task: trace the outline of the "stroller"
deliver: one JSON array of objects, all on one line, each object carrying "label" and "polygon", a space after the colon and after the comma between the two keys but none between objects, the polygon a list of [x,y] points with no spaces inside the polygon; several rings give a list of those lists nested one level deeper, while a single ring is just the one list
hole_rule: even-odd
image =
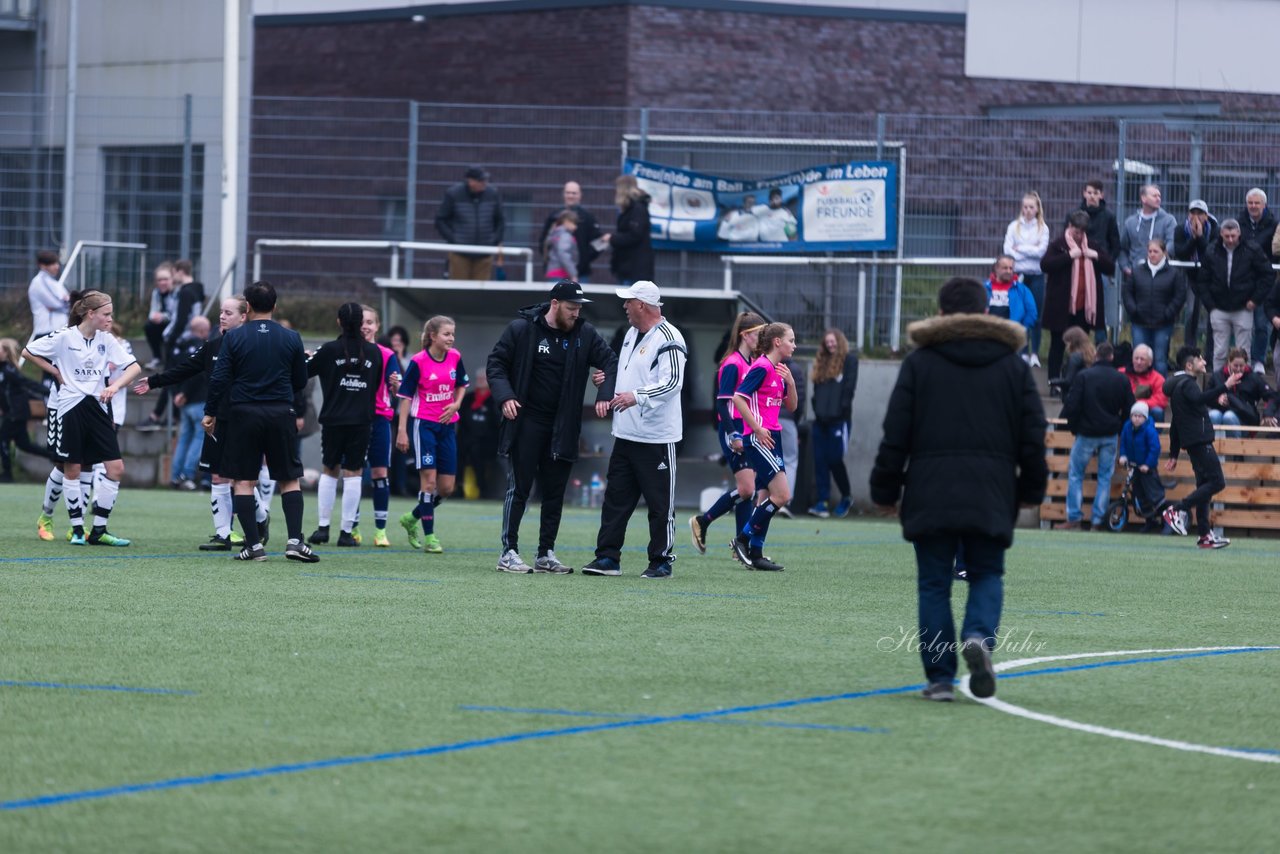
[{"label": "stroller", "polygon": [[1131,461],[1127,466],[1127,473],[1120,498],[1110,506],[1108,513],[1108,524],[1111,530],[1118,532],[1123,530],[1129,521],[1130,509],[1145,521],[1144,531],[1156,531],[1162,527],[1161,514],[1167,502],[1164,496],[1164,486],[1157,475],[1153,472],[1150,478],[1134,481],[1139,472],[1138,467]]}]

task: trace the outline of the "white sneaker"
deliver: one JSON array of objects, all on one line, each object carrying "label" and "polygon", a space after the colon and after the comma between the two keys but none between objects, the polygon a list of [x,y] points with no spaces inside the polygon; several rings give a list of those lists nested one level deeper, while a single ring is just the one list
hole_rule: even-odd
[{"label": "white sneaker", "polygon": [[1252,371],[1260,376],[1265,374],[1265,365],[1261,361],[1257,362],[1252,365]]},{"label": "white sneaker", "polygon": [[538,573],[563,574],[573,574],[573,568],[566,565],[559,561],[553,550],[548,550],[546,554],[537,558],[532,571]]},{"label": "white sneaker", "polygon": [[532,572],[533,568],[526,564],[515,549],[508,549],[503,553],[498,562],[496,567],[497,571],[512,573],[526,574]]},{"label": "white sneaker", "polygon": [[1029,363],[1031,367],[1036,368],[1041,367],[1041,363],[1038,357],[1038,355],[1034,353],[1030,355],[1030,359]]},{"label": "white sneaker", "polygon": [[1024,362],[1029,364],[1030,362],[1030,357],[1029,355],[1024,353],[1025,354],[1021,354],[1021,357]]}]

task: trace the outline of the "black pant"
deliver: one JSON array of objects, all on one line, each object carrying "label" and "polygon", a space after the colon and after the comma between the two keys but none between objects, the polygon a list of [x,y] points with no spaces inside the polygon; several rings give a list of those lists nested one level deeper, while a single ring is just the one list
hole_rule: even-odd
[{"label": "black pant", "polygon": [[508,475],[508,487],[504,501],[502,538],[503,550],[518,550],[518,531],[533,485],[537,483],[541,499],[541,512],[538,553],[539,557],[554,548],[561,522],[565,491],[572,468],[572,462],[552,458],[551,445],[554,428],[552,423],[543,423],[523,415],[510,451],[511,466]]},{"label": "black pant", "polygon": [[1215,450],[1212,444],[1202,444],[1184,448],[1191,462],[1196,480],[1196,489],[1177,503],[1180,509],[1195,508],[1197,519],[1197,531],[1200,536],[1207,535],[1211,531],[1209,509],[1210,498],[1225,487],[1225,479]]},{"label": "black pant", "polygon": [[628,523],[642,495],[647,505],[650,537],[648,547],[648,558],[650,566],[674,561],[675,526],[674,521],[675,444],[641,443],[619,438],[615,442],[609,464],[596,551],[596,557],[619,560]]},{"label": "black pant", "polygon": [[144,331],[146,339],[152,351],[153,357],[163,362],[168,362],[163,333],[169,321],[155,323],[148,320],[144,325]]},{"label": "black pant", "polygon": [[10,475],[12,471],[12,464],[9,452],[9,446],[11,442],[15,445],[17,449],[33,455],[49,458],[47,449],[37,446],[30,439],[27,428],[27,420],[20,419],[6,419],[0,423],[0,467],[5,475]]}]

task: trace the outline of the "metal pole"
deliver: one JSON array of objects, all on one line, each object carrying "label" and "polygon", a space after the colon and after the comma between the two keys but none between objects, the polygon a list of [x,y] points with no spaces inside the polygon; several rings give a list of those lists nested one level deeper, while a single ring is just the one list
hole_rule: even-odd
[{"label": "metal pole", "polygon": [[[409,112],[408,154],[406,168],[406,194],[404,240],[411,242],[415,240],[416,212],[416,195],[418,164],[420,109],[418,101],[410,101]],[[405,249],[405,268],[406,278],[412,278],[414,267],[413,249]],[[392,278],[399,278],[394,274]]]},{"label": "metal pole", "polygon": [[38,3],[35,7],[36,23],[36,35],[32,73],[30,145],[28,168],[28,197],[27,256],[31,259],[44,243],[42,223],[51,222],[47,194],[38,192],[39,179],[46,170],[40,169],[41,133],[40,115],[45,83],[45,45],[48,27],[43,5]]},{"label": "metal pole", "polygon": [[858,270],[857,326],[856,331],[856,341],[859,354],[863,351],[865,344],[867,276],[865,266],[859,263]]},{"label": "metal pole", "polygon": [[640,113],[640,125],[639,160],[645,160],[647,152],[647,140],[649,129],[649,108],[642,107]]},{"label": "metal pole", "polygon": [[[1124,193],[1126,181],[1126,148],[1127,122],[1123,119],[1119,119],[1117,125],[1118,134],[1117,149],[1117,186],[1115,215],[1122,229],[1125,220],[1124,205]],[[1128,259],[1119,259],[1116,265],[1113,290],[1118,301],[1124,280],[1123,268]],[[1118,339],[1118,330],[1113,330],[1113,341]]]},{"label": "metal pole", "polygon": [[261,280],[262,270],[262,247],[255,242],[253,253],[253,267],[252,278],[255,282]]},{"label": "metal pole", "polygon": [[[827,329],[832,327],[834,281],[835,271],[834,265],[826,264],[823,280],[823,330]],[[834,258],[834,253],[826,253],[828,258]]]},{"label": "metal pole", "polygon": [[728,293],[732,291],[732,280],[733,276],[732,269],[732,262],[728,257],[721,259],[724,266],[723,283],[723,288],[724,292]]},{"label": "metal pole", "polygon": [[179,256],[184,259],[191,259],[191,210],[192,188],[192,95],[189,93],[184,96],[184,126],[183,137],[180,227],[180,243]]},{"label": "metal pole", "polygon": [[223,123],[222,146],[220,242],[220,276],[216,303],[221,301],[224,288],[230,278],[232,290],[236,286],[231,278],[237,262],[237,216],[239,204],[238,182],[239,164],[238,150],[239,128],[240,0],[224,0],[223,85],[222,117]]},{"label": "metal pole", "polygon": [[1191,131],[1191,141],[1189,187],[1189,199],[1202,199],[1201,182],[1201,175],[1203,156],[1203,134],[1200,130]]},{"label": "metal pole", "polygon": [[73,245],[72,241],[74,213],[76,124],[77,110],[76,102],[78,79],[78,0],[68,0],[68,39],[65,134],[64,149],[64,181],[63,204],[62,254],[68,253]]}]

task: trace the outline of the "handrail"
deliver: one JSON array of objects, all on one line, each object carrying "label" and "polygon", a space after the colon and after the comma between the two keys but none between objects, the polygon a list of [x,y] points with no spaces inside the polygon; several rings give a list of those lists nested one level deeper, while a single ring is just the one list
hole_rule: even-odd
[{"label": "handrail", "polygon": [[[64,287],[81,254],[83,248],[116,248],[141,250],[140,259],[138,290],[138,297],[140,301],[145,298],[146,256],[147,244],[88,240],[81,240],[76,242],[71,254],[62,268],[58,283]],[[83,273],[81,272],[81,283],[83,283]]]},{"label": "handrail", "polygon": [[356,240],[337,240],[317,239],[313,240],[262,238],[254,242],[253,281],[260,280],[262,271],[262,249],[273,247],[313,248],[328,249],[353,249],[390,250],[390,279],[400,279],[400,256],[402,251],[457,252],[495,255],[500,253],[525,258],[525,281],[534,282],[533,267],[534,250],[530,248],[515,246],[489,246],[432,242]]}]

